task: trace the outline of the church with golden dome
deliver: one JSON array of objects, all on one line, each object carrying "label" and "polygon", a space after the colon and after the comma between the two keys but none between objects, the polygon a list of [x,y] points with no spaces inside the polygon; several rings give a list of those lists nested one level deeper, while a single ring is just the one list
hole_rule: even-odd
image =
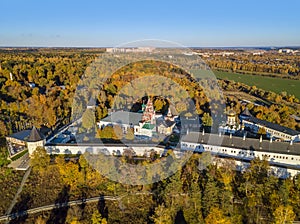
[{"label": "church with golden dome", "polygon": [[231,108],[230,109],[226,111],[226,122],[222,122],[219,127],[219,133],[226,134],[233,134],[239,130],[240,129],[240,125],[238,121],[238,118],[236,113],[231,106]]}]

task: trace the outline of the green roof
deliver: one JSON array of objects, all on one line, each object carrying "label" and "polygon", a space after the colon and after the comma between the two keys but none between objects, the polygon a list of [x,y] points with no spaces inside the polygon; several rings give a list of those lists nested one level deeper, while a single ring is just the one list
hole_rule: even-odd
[{"label": "green roof", "polygon": [[146,123],[142,126],[142,128],[151,130],[154,129],[155,125],[154,124]]}]

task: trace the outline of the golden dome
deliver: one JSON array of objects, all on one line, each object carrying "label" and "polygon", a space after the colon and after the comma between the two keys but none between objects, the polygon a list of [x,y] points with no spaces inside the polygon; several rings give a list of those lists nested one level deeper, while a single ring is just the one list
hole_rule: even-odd
[{"label": "golden dome", "polygon": [[236,114],[234,110],[230,109],[227,113],[228,116],[235,116]]}]

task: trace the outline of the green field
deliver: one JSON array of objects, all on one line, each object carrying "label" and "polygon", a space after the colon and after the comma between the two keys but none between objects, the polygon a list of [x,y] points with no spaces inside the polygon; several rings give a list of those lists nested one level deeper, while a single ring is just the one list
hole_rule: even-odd
[{"label": "green field", "polygon": [[285,91],[289,94],[293,94],[294,95],[299,99],[300,99],[300,80],[294,80],[278,78],[255,75],[243,74],[232,73],[228,72],[214,71],[214,75],[215,74],[217,78],[223,79],[232,80],[236,82],[240,82],[250,86],[255,86],[262,89],[275,92],[275,93],[279,93]]}]

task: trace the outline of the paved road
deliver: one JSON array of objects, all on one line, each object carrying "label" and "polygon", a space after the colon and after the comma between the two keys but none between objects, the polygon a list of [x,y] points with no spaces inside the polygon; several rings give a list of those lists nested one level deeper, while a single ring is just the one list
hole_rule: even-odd
[{"label": "paved road", "polygon": [[[33,214],[44,211],[48,211],[53,209],[57,209],[76,205],[80,205],[84,203],[89,203],[107,200],[110,201],[120,201],[121,199],[130,194],[122,194],[124,195],[116,196],[117,197],[111,196],[100,196],[96,197],[88,198],[84,200],[77,200],[71,201],[64,203],[60,203],[43,206],[35,208],[17,212],[17,213],[8,214],[0,217],[0,221],[8,221],[14,219],[18,217],[24,216],[28,214]],[[148,195],[153,194],[150,192],[138,192],[136,193],[131,194],[133,195]]]},{"label": "paved road", "polygon": [[29,168],[30,158],[28,152],[20,158],[15,161],[13,161],[7,166],[10,167],[16,170],[20,170],[25,171]]}]

